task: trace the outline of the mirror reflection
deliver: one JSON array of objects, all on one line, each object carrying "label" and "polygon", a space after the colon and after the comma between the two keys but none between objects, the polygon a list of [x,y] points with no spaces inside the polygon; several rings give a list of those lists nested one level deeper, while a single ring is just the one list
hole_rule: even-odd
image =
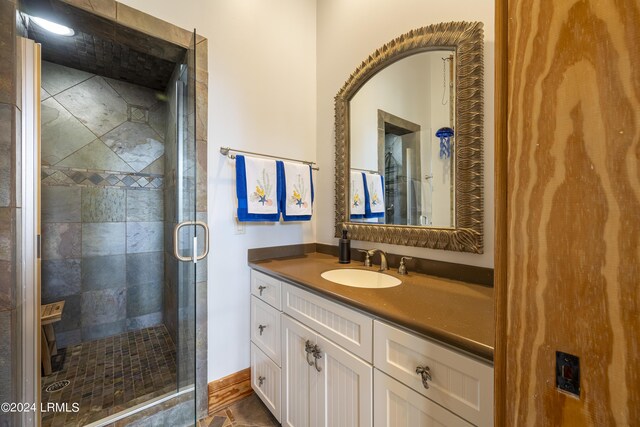
[{"label": "mirror reflection", "polygon": [[396,61],[370,78],[349,101],[350,179],[350,221],[357,222],[420,226],[454,227],[455,139],[455,50],[436,50],[415,54]]}]

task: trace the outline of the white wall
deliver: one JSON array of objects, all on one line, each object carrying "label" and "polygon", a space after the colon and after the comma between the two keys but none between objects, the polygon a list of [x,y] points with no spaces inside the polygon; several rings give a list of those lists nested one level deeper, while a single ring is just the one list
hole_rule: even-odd
[{"label": "white wall", "polygon": [[[451,21],[480,21],[484,23],[485,47],[484,51],[485,67],[485,222],[484,254],[471,254],[388,245],[371,244],[364,242],[353,242],[353,246],[360,248],[379,247],[390,252],[438,260],[488,267],[493,267],[493,184],[493,158],[494,28],[494,2],[486,0],[455,0],[444,2],[417,0],[319,0],[317,7],[317,159],[322,170],[332,170],[334,163],[334,150],[328,148],[334,146],[334,110],[333,99],[348,77],[364,59],[388,41],[412,29],[440,22]],[[333,237],[334,227],[334,185],[333,174],[323,174],[323,178],[316,186],[318,199],[324,202],[317,205],[317,241],[321,243],[336,244],[337,240]]]},{"label": "white wall", "polygon": [[[212,1],[190,0],[121,0],[125,4],[187,29],[196,28],[198,33],[209,39],[209,107],[208,206],[212,245],[208,261],[209,274],[208,305],[209,328],[208,339],[208,382],[249,367],[250,360],[250,294],[247,252],[248,248],[315,242],[315,226],[314,222],[270,225],[247,225],[245,234],[235,234],[235,206],[234,163],[218,154],[219,147],[224,146],[313,161],[316,156],[316,93],[315,89],[316,71],[316,0],[216,0]],[[331,167],[321,171],[323,178],[333,174]]]},{"label": "white wall", "polygon": [[431,52],[436,60],[430,62],[431,72],[431,87],[434,88],[430,108],[432,128],[429,133],[429,148],[431,152],[429,156],[431,164],[431,172],[433,176],[428,184],[431,188],[431,198],[432,214],[430,218],[434,226],[447,227],[451,225],[452,192],[451,181],[451,174],[452,158],[440,159],[440,139],[434,135],[440,127],[450,127],[450,107],[449,70],[450,62],[446,63],[445,73],[446,77],[446,89],[444,93],[445,105],[443,105],[443,62],[440,58],[448,56],[440,53]]},{"label": "white wall", "polygon": [[384,111],[416,124],[420,125],[421,129],[428,129],[430,116],[428,103],[430,87],[429,83],[430,64],[427,54],[411,56],[391,65],[372,77],[357,93],[350,102],[349,110],[350,122],[351,166],[355,168],[374,170],[379,170],[378,147],[378,110]]}]

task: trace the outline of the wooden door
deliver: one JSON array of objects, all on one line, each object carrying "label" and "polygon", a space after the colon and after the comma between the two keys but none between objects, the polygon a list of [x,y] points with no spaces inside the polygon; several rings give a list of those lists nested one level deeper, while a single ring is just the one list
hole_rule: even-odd
[{"label": "wooden door", "polygon": [[[501,176],[500,144],[496,148],[497,184],[506,182],[506,224],[498,222],[496,244],[498,312],[496,367],[500,366],[498,411],[502,403],[504,414],[497,417],[506,426],[624,426],[640,424],[640,285],[640,4],[638,0],[600,1],[576,0],[500,0],[497,4],[497,56],[503,39],[508,45],[506,101],[507,171]],[[580,357],[580,394],[574,398],[556,388],[556,350]],[[506,289],[500,288],[503,267],[506,274]],[[502,205],[498,198],[496,218],[500,221]],[[498,116],[504,104],[498,96]],[[507,33],[499,27],[508,20]],[[498,63],[497,76],[503,70]]]},{"label": "wooden door", "polygon": [[316,378],[311,388],[311,427],[372,427],[372,366],[356,356],[340,347],[322,336],[317,336],[317,343],[321,356],[317,361],[317,366],[311,367],[311,375]]}]

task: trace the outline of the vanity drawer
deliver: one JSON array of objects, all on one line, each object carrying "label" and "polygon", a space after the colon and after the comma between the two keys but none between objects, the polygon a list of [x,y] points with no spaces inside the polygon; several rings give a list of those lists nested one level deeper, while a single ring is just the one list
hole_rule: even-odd
[{"label": "vanity drawer", "polygon": [[279,310],[282,310],[281,301],[281,281],[255,270],[251,270],[251,293],[262,300]]},{"label": "vanity drawer", "polygon": [[372,362],[372,345],[373,319],[359,312],[328,300],[327,299],[303,290],[290,284],[283,283],[283,311],[300,322],[368,362]]},{"label": "vanity drawer", "polygon": [[281,371],[279,367],[252,342],[251,349],[251,378],[252,388],[278,421],[279,423],[281,419]]},{"label": "vanity drawer", "polygon": [[[493,426],[493,367],[426,339],[412,334],[378,321],[374,321],[374,363],[375,367],[477,426]],[[428,389],[423,384],[420,375],[415,372],[418,366],[429,368],[432,379],[428,381]]]},{"label": "vanity drawer", "polygon": [[473,427],[471,424],[401,383],[374,368],[374,427],[410,427],[428,425],[440,425],[450,427]]},{"label": "vanity drawer", "polygon": [[281,343],[280,338],[281,312],[252,295],[251,300],[251,341],[255,344],[279,366],[280,366]]}]

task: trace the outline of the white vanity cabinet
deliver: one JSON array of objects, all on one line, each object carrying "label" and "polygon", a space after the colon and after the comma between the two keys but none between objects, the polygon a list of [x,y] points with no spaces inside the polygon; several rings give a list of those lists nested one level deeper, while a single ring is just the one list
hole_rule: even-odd
[{"label": "white vanity cabinet", "polygon": [[282,321],[283,331],[282,369],[283,401],[281,420],[282,426],[293,427],[363,427],[372,426],[372,366],[289,316],[283,315]]},{"label": "white vanity cabinet", "polygon": [[471,426],[488,427],[493,425],[493,368],[487,363],[421,336],[411,333],[319,295],[253,270],[252,275],[252,329],[251,364],[253,388],[284,427],[356,427]]},{"label": "white vanity cabinet", "polygon": [[252,269],[251,274],[251,382],[253,389],[273,414],[280,422],[281,400],[282,395],[281,386],[281,320],[280,303],[281,281]]}]

